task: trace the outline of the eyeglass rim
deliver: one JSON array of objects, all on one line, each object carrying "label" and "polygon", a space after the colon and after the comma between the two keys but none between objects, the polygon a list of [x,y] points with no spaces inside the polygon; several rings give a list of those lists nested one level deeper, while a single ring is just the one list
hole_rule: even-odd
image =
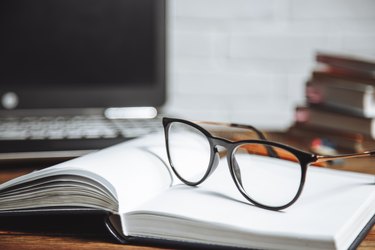
[{"label": "eyeglass rim", "polygon": [[[301,162],[298,162],[301,171],[300,175],[299,184],[298,188],[293,197],[290,201],[282,205],[278,205],[274,206],[271,205],[267,205],[258,201],[257,200],[252,198],[252,195],[248,193],[240,183],[235,173],[234,167],[234,162],[235,158],[234,156],[235,152],[233,151],[232,153],[227,159],[231,175],[234,182],[237,188],[242,195],[249,201],[259,207],[271,210],[275,210],[276,211],[284,209],[290,206],[296,202],[300,196],[303,190],[306,178],[307,168],[308,165],[306,164],[303,165]],[[259,144],[258,140],[256,143]],[[240,146],[244,144],[239,145]],[[266,144],[269,145],[271,144]]]},{"label": "eyeglass rim", "polygon": [[[181,181],[187,185],[192,186],[196,186],[200,184],[213,172],[212,167],[214,164],[214,153],[215,155],[213,141],[210,139],[212,136],[209,132],[201,127],[195,123],[186,120],[175,118],[170,118],[164,117],[162,121],[164,129],[166,149],[167,149],[167,155],[169,163],[174,173]],[[192,182],[187,180],[181,176],[175,167],[171,157],[169,145],[169,131],[170,125],[174,122],[178,122],[189,125],[193,127],[205,135],[210,146],[210,159],[208,164],[207,169],[202,178],[195,182]]]},{"label": "eyeglass rim", "polygon": [[[184,119],[164,117],[162,121],[164,129],[166,142],[167,156],[171,167],[176,176],[184,183],[191,186],[197,186],[206,180],[215,169],[215,158],[215,147],[218,143],[213,143],[218,140],[226,142],[228,152],[227,156],[228,164],[232,178],[239,192],[249,201],[253,204],[262,208],[273,210],[280,210],[288,207],[297,201],[302,192],[305,183],[307,168],[309,163],[316,161],[316,155],[308,153],[284,144],[266,140],[243,140],[232,142],[223,138],[219,138],[214,136],[202,127],[195,123]],[[298,190],[292,199],[286,204],[278,206],[272,206],[263,204],[251,198],[249,194],[244,189],[240,183],[234,171],[234,159],[235,149],[244,144],[256,144],[269,145],[283,149],[293,154],[298,159],[301,170],[301,176]],[[183,123],[193,127],[205,135],[210,145],[210,159],[205,173],[200,180],[193,182],[187,180],[180,175],[174,166],[171,158],[169,146],[169,135],[168,130],[173,122]]]}]

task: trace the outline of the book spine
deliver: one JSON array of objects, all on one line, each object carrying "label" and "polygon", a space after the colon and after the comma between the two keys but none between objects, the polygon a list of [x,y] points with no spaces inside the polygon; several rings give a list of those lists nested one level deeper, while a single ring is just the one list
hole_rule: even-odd
[{"label": "book spine", "polygon": [[370,85],[365,85],[355,86],[351,85],[349,86],[332,83],[328,82],[320,81],[316,81],[312,80],[307,84],[306,89],[306,99],[309,105],[318,105],[330,107],[359,116],[368,117],[375,117],[375,105],[374,96],[375,94],[374,87]]},{"label": "book spine", "polygon": [[370,118],[359,117],[325,110],[312,107],[297,107],[296,112],[295,119],[297,123],[310,125],[328,129],[333,129],[338,131],[356,133],[360,133],[373,139],[375,139],[375,122]]},{"label": "book spine", "polygon": [[324,81],[337,83],[341,84],[352,85],[366,84],[370,85],[375,86],[375,79],[373,78],[363,77],[353,76],[349,76],[346,74],[342,74],[338,72],[334,71],[331,71],[324,69],[321,68],[323,67],[319,67],[319,68],[313,71],[312,74],[312,78],[316,80],[320,80]]},{"label": "book spine", "polygon": [[121,228],[121,219],[119,215],[111,214],[109,214],[105,219],[104,223],[107,230],[116,241],[123,244],[130,243],[128,242],[132,239],[131,238],[130,236],[126,236],[123,234],[123,230]]},{"label": "book spine", "polygon": [[373,75],[375,74],[375,62],[366,61],[364,60],[352,57],[348,57],[335,55],[326,54],[322,53],[318,53],[316,57],[316,61],[319,62],[327,64],[334,67],[343,69],[343,70],[347,69],[353,71],[369,73]]},{"label": "book spine", "polygon": [[322,65],[321,64],[320,69],[323,70],[329,74],[339,76],[350,78],[365,80],[375,80],[375,72],[359,71],[354,70],[350,69],[346,69],[338,67],[331,65]]}]

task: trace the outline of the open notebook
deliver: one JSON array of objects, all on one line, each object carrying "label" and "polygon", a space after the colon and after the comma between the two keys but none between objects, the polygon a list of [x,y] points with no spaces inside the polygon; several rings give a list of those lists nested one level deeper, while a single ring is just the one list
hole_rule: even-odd
[{"label": "open notebook", "polygon": [[177,243],[189,247],[195,245],[252,248],[287,249],[345,249],[356,246],[374,223],[375,205],[375,176],[313,167],[309,167],[304,190],[299,200],[289,208],[278,212],[262,209],[252,205],[241,196],[231,179],[225,159],[220,163],[219,168],[207,181],[197,187],[190,187],[180,183],[172,174],[165,160],[164,138],[162,134],[155,134],[127,142],[39,171],[12,180],[0,186],[0,208],[2,216],[27,213],[42,214],[46,211],[56,211],[60,213],[67,213],[72,210],[102,210],[108,213],[107,227],[122,243],[140,242]]}]

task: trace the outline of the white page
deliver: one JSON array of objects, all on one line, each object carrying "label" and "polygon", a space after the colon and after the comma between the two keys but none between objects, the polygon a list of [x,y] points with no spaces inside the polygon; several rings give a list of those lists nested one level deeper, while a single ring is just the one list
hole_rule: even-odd
[{"label": "white page", "polygon": [[[342,248],[347,248],[365,225],[375,213],[375,193],[374,176],[313,167],[309,167],[304,190],[298,201],[290,207],[280,212],[265,210],[252,205],[244,199],[235,186],[228,170],[226,161],[222,161],[217,172],[210,177],[206,182],[196,188],[183,185],[175,186],[140,208],[145,213],[157,213],[174,217],[180,217],[195,221],[201,221],[215,224],[261,236],[274,235],[296,239],[304,239],[308,242],[332,242],[338,237]],[[355,230],[349,235],[342,235],[348,231]],[[130,213],[135,214],[140,212]]]},{"label": "white page", "polygon": [[81,169],[89,171],[102,177],[110,183],[116,190],[119,202],[119,212],[124,213],[131,210],[158,194],[162,191],[170,187],[172,180],[168,167],[157,157],[148,151],[145,145],[152,147],[161,152],[165,151],[164,137],[162,133],[158,133],[116,145],[94,153],[69,161],[65,162],[54,167],[55,168],[62,168],[66,170],[71,169]]}]

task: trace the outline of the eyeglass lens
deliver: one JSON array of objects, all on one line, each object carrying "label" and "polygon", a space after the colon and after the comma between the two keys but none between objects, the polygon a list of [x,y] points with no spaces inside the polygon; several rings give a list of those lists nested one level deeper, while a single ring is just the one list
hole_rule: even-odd
[{"label": "eyeglass lens", "polygon": [[[299,189],[302,176],[302,169],[298,160],[295,155],[282,148],[273,146],[254,143],[243,144],[236,148],[233,156],[235,160],[233,164],[237,164],[240,171],[240,177],[241,185],[248,197],[257,202],[266,206],[274,207],[283,206],[291,202],[296,195]],[[270,152],[274,152],[275,154],[270,155]]]},{"label": "eyeglass lens", "polygon": [[188,182],[195,183],[200,181],[205,175],[209,166],[211,155],[211,146],[206,136],[199,130],[189,125],[178,122],[172,122],[168,131],[168,145],[171,163],[175,170],[180,176],[183,179]]}]

